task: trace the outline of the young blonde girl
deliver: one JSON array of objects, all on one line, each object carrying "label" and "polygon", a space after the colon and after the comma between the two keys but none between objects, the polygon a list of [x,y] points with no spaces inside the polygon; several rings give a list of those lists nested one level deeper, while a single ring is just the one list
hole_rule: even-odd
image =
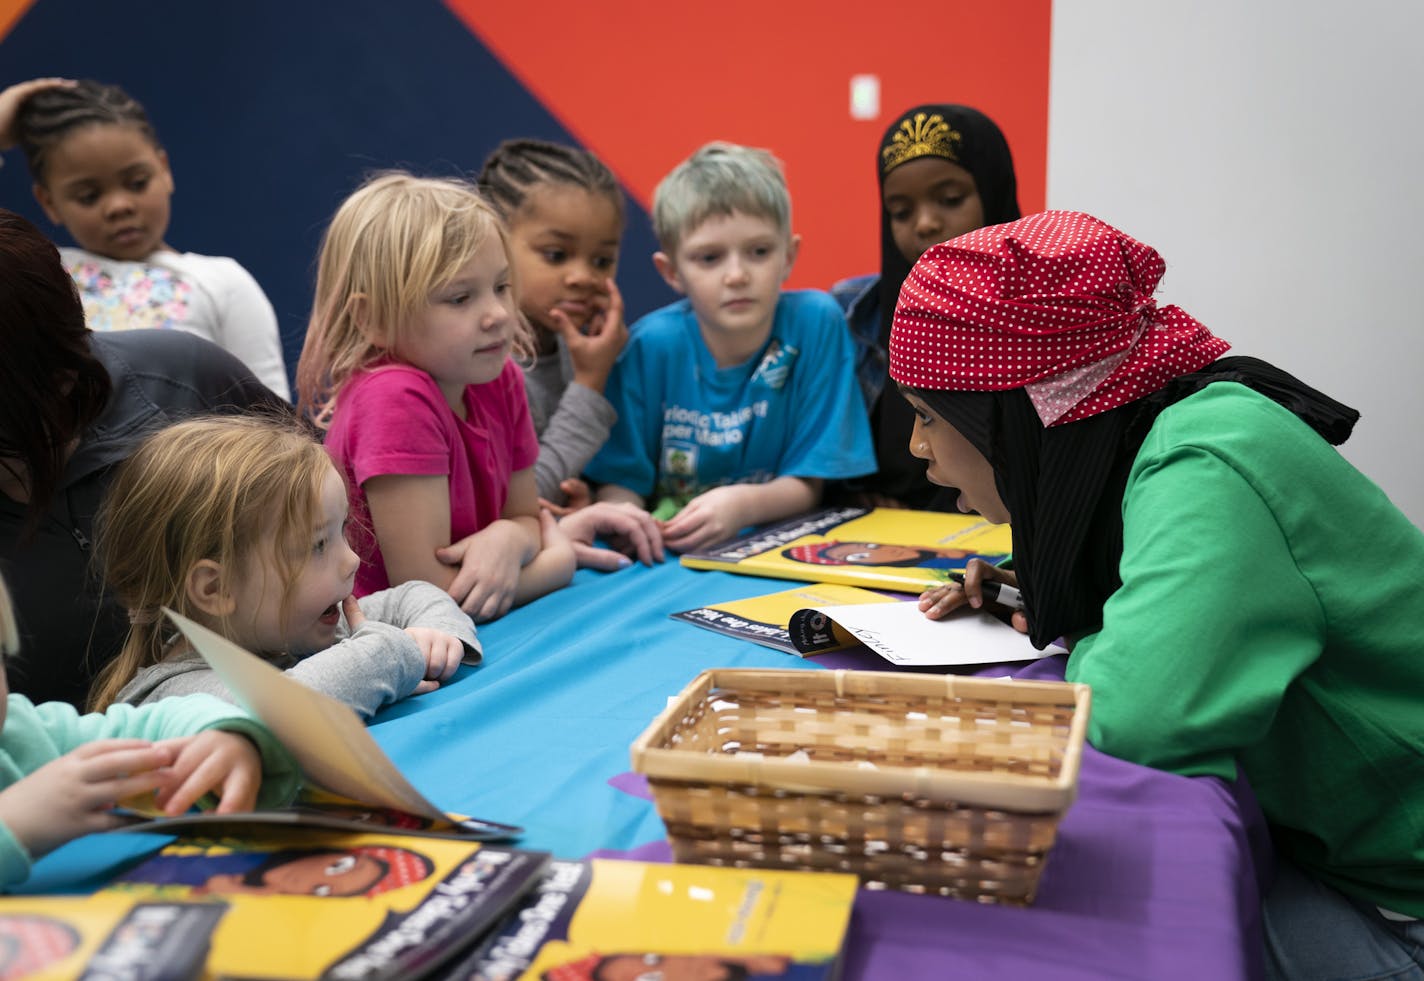
[{"label": "young blonde girl", "polygon": [[326,447],[351,484],[359,550],[366,561],[357,577],[357,595],[420,578],[444,587],[477,622],[566,584],[576,566],[572,546],[539,504],[533,467],[539,453],[520,369],[509,355],[529,345],[517,308],[505,230],[497,214],[470,184],[456,180],[419,178],[400,172],[376,176],[350,196],[334,217],[322,244],[313,312],[298,370],[299,405],[327,429]]},{"label": "young blonde girl", "polygon": [[234,258],[176,251],[166,241],[175,184],[168,157],[142,105],[117,86],[87,80],[74,83],[40,80],[11,87],[0,95],[0,147],[13,140],[21,146],[31,171],[34,195],[49,219],[67,231],[78,247],[61,249],[64,264],[79,288],[91,329],[170,328],[197,334],[227,349],[283,399],[290,396],[275,312],[259,284]]},{"label": "young blonde girl", "polygon": [[[300,776],[292,758],[264,727],[232,706],[206,696],[168,700],[152,707],[114,706],[103,714],[82,715],[66,703],[52,702],[36,705],[23,695],[9,693],[4,661],[0,661],[0,889],[27,879],[33,861],[72,838],[114,827],[120,822],[112,813],[113,802],[152,792],[167,814],[180,814],[209,792],[218,796],[217,810],[224,813],[285,804],[295,791]],[[6,661],[19,653],[19,635],[8,589],[0,579],[0,652]]]},{"label": "young blonde girl", "polygon": [[465,655],[476,659],[479,647],[469,620],[439,588],[418,581],[365,597],[359,604],[350,597],[358,560],[346,541],[347,486],[319,445],[292,420],[228,416],[188,420],[155,433],[121,466],[98,518],[96,550],[108,587],[128,610],[132,627],[121,653],[98,678],[91,704],[100,711],[115,702],[145,703],[176,694],[206,692],[230,698],[227,688],[160,614],[165,606],[201,622],[313,687],[349,704],[363,717],[406,695],[428,691],[451,676]]}]

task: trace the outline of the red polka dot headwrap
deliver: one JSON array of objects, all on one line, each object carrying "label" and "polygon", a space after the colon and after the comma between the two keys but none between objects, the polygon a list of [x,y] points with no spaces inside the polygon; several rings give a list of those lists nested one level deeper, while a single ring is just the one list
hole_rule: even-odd
[{"label": "red polka dot headwrap", "polygon": [[1157,391],[1175,377],[1198,370],[1220,357],[1231,346],[1175,305],[1159,307],[1152,297],[1166,266],[1155,250],[1089,215],[1072,212],[1044,212],[1004,224],[982,228],[928,249],[902,285],[890,339],[890,377],[921,390],[1000,391],[1025,387],[1045,427],[1093,416]]}]

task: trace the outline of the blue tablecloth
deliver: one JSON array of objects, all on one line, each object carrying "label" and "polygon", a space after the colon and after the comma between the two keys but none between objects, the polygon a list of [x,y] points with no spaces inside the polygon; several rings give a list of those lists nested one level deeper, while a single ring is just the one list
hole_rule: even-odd
[{"label": "blue tablecloth", "polygon": [[717,572],[692,572],[672,562],[656,568],[637,566],[612,574],[581,571],[571,586],[479,629],[485,661],[446,688],[394,706],[378,716],[371,733],[419,789],[443,809],[525,826],[523,845],[574,858],[600,848],[630,848],[663,837],[663,826],[650,806],[608,786],[608,779],[630,768],[629,745],[680,690],[707,666],[817,669],[814,663],[671,620],[668,614],[710,603],[762,594],[791,585]]},{"label": "blue tablecloth", "polygon": [[[683,568],[671,562],[654,568],[636,566],[613,574],[580,571],[571,586],[479,629],[486,660],[436,692],[400,703],[380,714],[371,729],[375,738],[421,791],[442,808],[525,826],[524,846],[574,858],[594,852],[666,859],[663,826],[629,770],[628,746],[675,694],[706,667],[820,668],[824,666],[668,619],[672,612],[787,589],[787,583]],[[931,977],[1146,978],[1250,978],[1259,974],[1258,865],[1269,850],[1249,791],[1211,778],[1184,778],[1128,764],[1089,750],[1081,770],[1079,798],[1064,818],[1034,906],[1025,910],[862,889],[852,922],[845,963],[846,981]],[[105,866],[146,846],[104,835],[69,845],[38,865],[32,889],[94,888]],[[870,654],[823,657],[833,666],[888,667]],[[1062,677],[1062,660],[1050,658],[1019,671],[1038,678]]]}]

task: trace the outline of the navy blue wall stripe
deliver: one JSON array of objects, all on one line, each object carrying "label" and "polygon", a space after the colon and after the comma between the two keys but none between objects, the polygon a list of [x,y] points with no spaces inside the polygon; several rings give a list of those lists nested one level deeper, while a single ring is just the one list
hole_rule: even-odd
[{"label": "navy blue wall stripe", "polygon": [[[339,5],[301,0],[252,0],[240,5],[163,1],[125,9],[97,0],[38,0],[0,44],[1,85],[41,75],[89,77],[122,85],[145,105],[170,153],[177,185],[168,242],[181,250],[236,257],[260,281],[278,313],[290,373],[295,369],[310,304],[315,257],[323,227],[342,199],[369,171],[398,166],[424,173],[473,175],[500,139],[524,135],[572,143],[567,131],[438,0],[356,0]],[[672,298],[648,259],[656,247],[646,213],[631,201],[619,277],[631,320]],[[50,225],[30,195],[28,175],[18,151],[11,151],[0,174],[0,204],[31,217],[61,244],[71,244],[65,232]]]}]

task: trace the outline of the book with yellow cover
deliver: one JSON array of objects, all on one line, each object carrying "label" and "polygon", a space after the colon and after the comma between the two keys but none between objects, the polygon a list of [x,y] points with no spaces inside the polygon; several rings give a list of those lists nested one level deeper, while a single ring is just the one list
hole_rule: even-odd
[{"label": "book with yellow cover", "polygon": [[137,981],[202,978],[212,932],[228,908],[221,902],[137,901],[130,897],[100,893],[86,896],[35,896],[0,898],[0,979],[122,978]]},{"label": "book with yellow cover", "polygon": [[97,895],[128,898],[135,902],[221,906],[210,927],[203,977],[374,979],[407,979],[427,976],[463,953],[477,936],[491,928],[539,879],[549,859],[548,853],[508,849],[474,842],[384,834],[321,834],[307,832],[256,838],[182,839],[117,877]]},{"label": "book with yellow cover", "polygon": [[787,981],[823,981],[834,978],[857,886],[853,875],[592,859],[588,861],[552,862],[542,882],[475,952],[441,976],[446,981],[591,981],[615,978],[775,978]]},{"label": "book with yellow cover", "polygon": [[343,979],[377,981],[428,977],[464,954],[539,882],[550,858],[547,853],[510,849],[474,842],[384,834],[328,834],[310,831],[264,837],[181,839],[132,867],[90,896],[0,898],[0,978],[123,978],[135,981],[194,978]]},{"label": "book with yellow cover", "polygon": [[897,602],[892,597],[856,587],[821,583],[808,583],[784,591],[672,613],[671,618],[787,653],[802,656],[856,645],[861,643],[853,637],[825,635],[825,643],[813,648],[798,646],[788,629],[794,615],[802,609],[830,606]]},{"label": "book with yellow cover", "polygon": [[962,572],[970,559],[977,557],[997,566],[1009,560],[1012,542],[1009,525],[993,525],[979,516],[883,508],[829,508],[783,521],[702,551],[683,555],[680,562],[689,568],[712,569],[759,576],[918,593],[931,586],[948,582],[952,573]]}]

